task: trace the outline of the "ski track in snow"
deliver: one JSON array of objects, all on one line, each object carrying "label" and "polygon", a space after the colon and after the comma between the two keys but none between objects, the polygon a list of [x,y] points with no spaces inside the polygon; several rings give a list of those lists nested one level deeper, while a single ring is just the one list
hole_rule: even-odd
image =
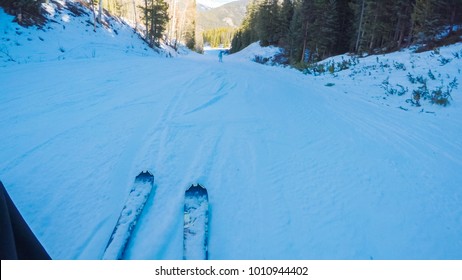
[{"label": "ski track in snow", "polygon": [[[184,190],[192,184],[199,183],[208,189],[210,206],[209,231],[209,259],[419,259],[460,258],[462,250],[462,194],[460,189],[462,160],[462,133],[459,108],[447,108],[449,117],[442,113],[436,116],[391,109],[333,88],[324,87],[314,79],[286,69],[266,67],[227,56],[221,65],[214,57],[192,55],[179,59],[133,58],[114,61],[94,60],[38,63],[0,68],[0,123],[5,132],[0,144],[0,176],[20,209],[53,258],[61,259],[96,259],[101,257],[135,176],[142,170],[151,170],[155,178],[156,195],[149,198],[125,253],[127,259],[182,259]],[[79,79],[69,79],[66,73],[72,73]]]}]

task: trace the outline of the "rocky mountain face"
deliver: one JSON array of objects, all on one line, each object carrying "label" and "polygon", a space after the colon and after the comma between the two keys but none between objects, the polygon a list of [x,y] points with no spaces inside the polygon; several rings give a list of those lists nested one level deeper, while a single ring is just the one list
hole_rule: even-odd
[{"label": "rocky mountain face", "polygon": [[202,31],[216,28],[227,27],[237,28],[241,23],[244,17],[249,0],[239,0],[214,8],[210,8],[200,4],[197,5],[197,27],[198,31]]}]

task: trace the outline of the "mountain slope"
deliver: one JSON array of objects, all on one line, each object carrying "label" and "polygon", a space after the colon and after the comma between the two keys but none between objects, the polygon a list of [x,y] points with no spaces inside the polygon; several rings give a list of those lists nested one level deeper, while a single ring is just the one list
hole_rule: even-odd
[{"label": "mountain slope", "polygon": [[[105,24],[97,26],[96,32],[93,31],[93,16],[89,10],[74,2],[65,2],[59,3],[52,2],[44,6],[48,12],[48,24],[43,28],[32,27],[24,28],[16,24],[12,24],[13,17],[6,14],[0,7],[0,28],[3,32],[0,36],[0,64],[9,62],[22,63],[56,60],[93,58],[103,58],[132,55],[137,56],[159,56],[162,50],[153,50],[135,33],[132,28],[119,19],[106,16],[104,18]],[[168,55],[165,51],[163,56]]]},{"label": "mountain slope", "polygon": [[228,3],[218,7],[210,9],[203,9],[198,6],[197,15],[197,27],[199,31],[207,30],[215,28],[224,27],[231,27],[236,28],[240,25],[245,15],[248,0],[241,0]]}]

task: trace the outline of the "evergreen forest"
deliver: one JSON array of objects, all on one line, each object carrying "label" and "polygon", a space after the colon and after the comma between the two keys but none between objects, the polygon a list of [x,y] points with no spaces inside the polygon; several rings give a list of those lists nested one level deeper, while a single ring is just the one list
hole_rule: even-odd
[{"label": "evergreen forest", "polygon": [[291,64],[301,66],[321,60],[333,55],[349,52],[357,54],[372,53],[382,53],[395,51],[413,44],[419,44],[422,50],[431,49],[439,45],[453,43],[461,40],[462,8],[462,0],[307,0],[254,0],[249,5],[242,25],[235,34],[232,41],[232,52],[236,52],[258,40],[262,46],[274,45],[284,48]]}]

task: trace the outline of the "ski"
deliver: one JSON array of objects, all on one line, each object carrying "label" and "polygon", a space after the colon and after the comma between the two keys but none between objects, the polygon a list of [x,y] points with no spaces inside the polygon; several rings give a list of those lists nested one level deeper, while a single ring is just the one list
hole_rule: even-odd
[{"label": "ski", "polygon": [[206,189],[199,185],[193,185],[185,192],[184,211],[184,226],[183,259],[188,260],[208,260],[208,216],[209,210],[208,194]]},{"label": "ski", "polygon": [[125,250],[138,219],[153,188],[154,181],[154,177],[149,171],[143,171],[137,176],[136,176],[134,184],[130,192],[122,210],[103,254],[103,259],[109,260],[122,259]]}]

